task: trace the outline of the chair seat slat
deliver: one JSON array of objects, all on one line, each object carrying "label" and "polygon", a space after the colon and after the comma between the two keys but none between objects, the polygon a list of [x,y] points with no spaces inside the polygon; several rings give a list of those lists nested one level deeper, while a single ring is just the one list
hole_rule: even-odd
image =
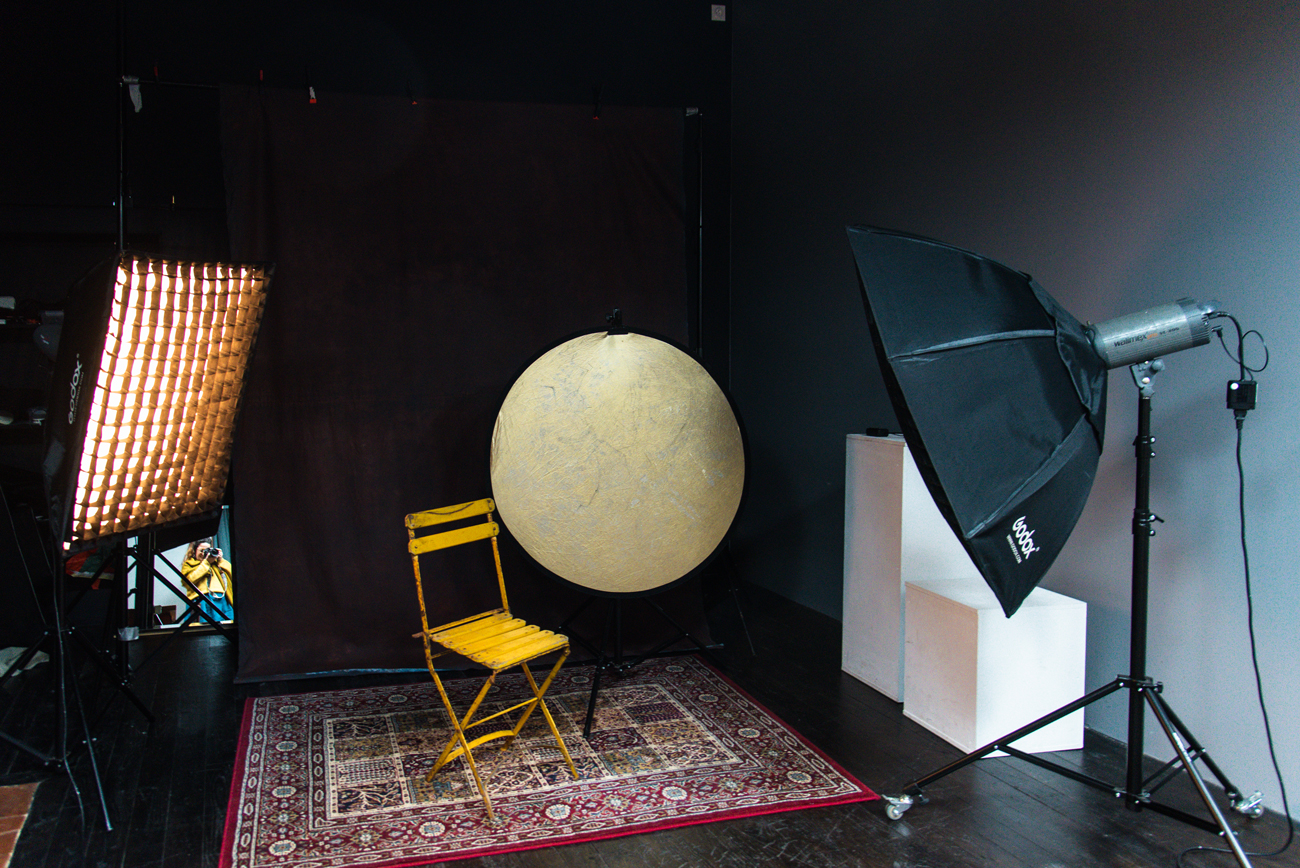
[{"label": "chair seat slat", "polygon": [[449,629],[431,631],[430,636],[434,641],[443,644],[450,642],[462,643],[473,642],[478,637],[489,635],[499,632],[503,629],[508,629],[513,625],[521,625],[526,623],[520,619],[512,618],[508,613],[502,612],[487,617],[457,625]]},{"label": "chair seat slat", "polygon": [[478,625],[472,629],[459,629],[438,634],[434,634],[433,639],[441,644],[462,648],[479,646],[483,643],[496,641],[502,635],[528,626],[523,620],[512,618]]},{"label": "chair seat slat", "polygon": [[548,637],[533,637],[525,644],[516,648],[496,648],[481,654],[482,662],[495,670],[505,669],[536,658],[568,647],[567,637],[553,635]]}]

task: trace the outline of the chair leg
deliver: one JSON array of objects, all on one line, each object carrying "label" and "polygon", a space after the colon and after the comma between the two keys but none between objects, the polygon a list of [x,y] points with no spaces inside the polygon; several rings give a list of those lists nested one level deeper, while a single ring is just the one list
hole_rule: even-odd
[{"label": "chair leg", "polygon": [[[537,686],[526,662],[519,665],[526,676],[534,695],[534,699],[528,702],[527,706],[521,714],[510,735],[506,739],[502,749],[511,747],[515,738],[523,728],[533,712],[537,708],[540,698]],[[546,690],[545,685],[542,690]]]},{"label": "chair leg", "polygon": [[[494,682],[494,675],[486,681],[472,704],[463,717],[458,719],[449,699],[444,695],[445,706],[452,721],[454,733],[433,768],[428,774],[428,779],[454,758],[463,754],[468,755],[470,751],[470,747],[464,735],[465,729],[472,725],[472,718]],[[459,749],[454,748],[458,742],[462,745]]]},{"label": "chair leg", "polygon": [[[529,668],[526,663],[521,666],[535,697],[534,703],[528,708],[515,729],[516,736],[533,710],[539,706],[575,780],[580,779],[575,766],[550,712],[544,700],[544,695],[568,656],[567,649],[555,664],[544,683],[539,689]],[[513,741],[513,736],[507,741]]]},{"label": "chair leg", "polygon": [[[470,746],[464,732],[465,725],[470,722],[495,680],[495,673],[485,681],[476,698],[463,718],[458,718],[442,683],[435,670],[433,675],[454,729],[454,733],[436,763],[426,776],[426,782],[431,781],[433,777],[444,765],[457,756],[464,755],[469,766],[477,788],[484,803],[490,823],[496,820],[489,795],[475,763]],[[455,749],[458,742],[459,748]]]},{"label": "chair leg", "polygon": [[[463,717],[458,717],[437,672],[430,668],[452,725],[454,732],[432,768],[426,775],[426,781],[431,781],[434,775],[453,759],[462,755],[466,758],[479,793],[484,803],[490,823],[496,821],[490,797],[479,773],[465,730],[473,724],[474,716],[495,681],[495,671],[485,682]],[[527,704],[517,723],[506,739],[502,749],[509,747],[522,729],[534,710],[540,707],[549,728],[575,780],[579,779],[576,768],[543,697],[569,655],[567,649],[559,657],[540,688],[526,662],[520,665],[533,693],[534,699]]]},{"label": "chair leg", "polygon": [[[483,783],[471,752],[466,743],[465,748],[465,755],[471,770],[471,772],[485,806],[489,822],[495,822],[495,816],[490,797],[484,784]],[[465,744],[464,738],[462,734],[461,739],[463,744]]]}]

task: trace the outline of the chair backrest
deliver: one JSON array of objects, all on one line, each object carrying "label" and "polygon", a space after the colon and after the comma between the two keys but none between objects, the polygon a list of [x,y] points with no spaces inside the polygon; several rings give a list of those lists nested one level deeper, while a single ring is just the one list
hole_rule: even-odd
[{"label": "chair backrest", "polygon": [[[500,528],[491,518],[496,505],[490,497],[476,501],[414,513],[406,516],[405,522],[410,539],[409,550],[414,555],[473,541],[497,536]],[[455,522],[463,523],[456,527],[418,536],[415,531]],[[465,520],[486,515],[485,521],[474,524],[464,525]]]},{"label": "chair backrest", "polygon": [[[493,518],[495,503],[491,498],[413,513],[404,517],[408,535],[408,551],[411,556],[424,628],[429,629],[419,559],[422,554],[485,539],[490,540],[503,610],[509,614],[509,609],[497,540],[500,528]],[[470,521],[482,517],[483,521]],[[430,528],[437,529],[420,534]]]}]

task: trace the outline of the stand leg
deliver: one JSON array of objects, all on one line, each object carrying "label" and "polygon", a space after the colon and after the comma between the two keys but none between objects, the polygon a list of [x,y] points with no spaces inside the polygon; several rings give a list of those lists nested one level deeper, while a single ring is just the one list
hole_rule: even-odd
[{"label": "stand leg", "polygon": [[[1118,679],[998,739],[927,775],[904,787],[903,793],[911,797],[908,806],[919,797],[923,797],[923,789],[930,784],[950,774],[963,768],[997,750],[1007,751],[1014,742],[1055,722],[1125,687],[1124,679]],[[1093,779],[1084,780],[1084,776],[1077,776],[1083,783],[1091,783]],[[1054,770],[1059,770],[1055,764],[1050,764]],[[1079,775],[1073,772],[1072,777]]]},{"label": "stand leg", "polygon": [[602,664],[598,663],[595,668],[594,672],[592,689],[590,694],[587,712],[584,725],[583,735],[585,739],[590,739],[592,726],[594,718],[594,711],[600,684],[601,674],[604,668]]},{"label": "stand leg", "polygon": [[[1234,804],[1240,797],[1235,787],[1224,777],[1160,695],[1160,686],[1149,680],[1120,677],[1107,685],[1016,730],[905,786],[900,793],[882,795],[887,804],[886,812],[890,819],[898,819],[913,805],[927,803],[923,790],[931,784],[998,750],[1045,769],[1120,798],[1133,810],[1148,809],[1229,840],[1235,854],[1241,849],[1193,763],[1202,758],[1224,787]],[[1129,699],[1137,697],[1143,710],[1150,705],[1179,757],[1172,765],[1182,765],[1215,822],[1210,822],[1181,810],[1153,801],[1150,793],[1139,779],[1138,787],[1129,789],[1127,780],[1131,776],[1131,763],[1126,765],[1126,782],[1119,787],[1039,756],[1018,750],[1014,742],[1121,689],[1130,690]],[[1247,809],[1241,812],[1249,816],[1258,816],[1259,812]],[[1163,770],[1154,777],[1165,777]]]},{"label": "stand leg", "polygon": [[[60,665],[67,665],[67,675],[70,679],[76,711],[83,735],[92,775],[102,812],[106,831],[111,832],[113,828],[98,762],[95,753],[92,732],[86,716],[84,704],[79,684],[70,662],[65,656]],[[64,765],[71,779],[71,770],[68,758],[67,743],[61,746]],[[66,652],[66,642],[61,650],[61,658]],[[61,714],[66,717],[66,708]]]},{"label": "stand leg", "polygon": [[706,611],[710,612],[724,600],[734,607],[741,631],[752,656],[758,656],[748,626],[740,596],[739,577],[732,557],[729,551],[724,551],[719,557],[713,570],[705,572],[701,580]]},{"label": "stand leg", "polygon": [[646,597],[646,602],[650,604],[660,615],[667,622],[677,631],[678,635],[665,641],[652,652],[639,658],[636,662],[638,663],[657,655],[669,646],[685,638],[694,645],[700,652],[704,656],[719,668],[723,668],[722,664],[713,655],[710,648],[705,646],[688,631],[680,626],[667,612],[652,599]]},{"label": "stand leg", "polygon": [[757,657],[757,653],[750,633],[747,624],[739,596],[739,589],[737,583],[733,581],[730,587],[730,595],[735,605],[741,624],[742,629],[751,652],[751,656]]},{"label": "stand leg", "polygon": [[603,672],[611,665],[605,651],[610,646],[611,632],[615,634],[617,662],[621,662],[622,653],[621,614],[621,600],[613,599],[607,614],[605,633],[596,659],[593,680],[583,732],[584,738],[590,739],[598,693]]},{"label": "stand leg", "polygon": [[[1235,804],[1241,797],[1241,792],[1226,776],[1162,696],[1158,693],[1153,693],[1148,699],[1159,703],[1164,713],[1177,731],[1187,743],[1191,757],[1202,761],[1222,786],[1229,801]],[[1163,785],[1164,781],[1158,781],[1156,776],[1147,781],[1147,788],[1153,792]],[[1176,767],[1177,761],[1171,761],[1170,766]]]},{"label": "stand leg", "polygon": [[[59,766],[67,776],[78,804],[82,804],[80,791],[72,767],[71,727],[77,724],[89,758],[90,770],[103,814],[106,831],[112,831],[112,824],[98,761],[72,654],[72,644],[67,637],[72,634],[85,643],[85,639],[64,623],[69,610],[63,554],[56,544],[52,561],[47,558],[45,565],[51,575],[49,606],[40,606],[45,629],[41,640],[26,650],[0,678],[0,684],[5,683],[33,657],[42,642],[52,637],[51,660],[56,694],[56,730],[54,746],[49,753],[37,750],[18,739],[0,732],[0,740],[28,753],[48,767]],[[112,664],[103,658],[98,650],[86,642],[87,647],[96,663],[117,681],[119,689],[124,689]],[[40,602],[31,568],[19,542],[25,571],[35,599]],[[148,718],[153,718],[133,694],[132,698]],[[10,522],[12,518],[6,496],[4,506]],[[19,537],[15,525],[15,541]]]},{"label": "stand leg", "polygon": [[[653,649],[625,660],[622,627],[623,597],[615,596],[608,598],[609,605],[603,639],[598,649],[580,635],[572,634],[567,628],[590,604],[595,598],[590,596],[560,626],[559,631],[569,637],[572,643],[580,646],[595,656],[595,672],[583,732],[585,738],[590,738],[599,689],[603,675],[608,671],[620,673],[639,665],[648,659],[660,656],[670,646],[685,639],[692,643],[698,651],[718,668],[724,668],[722,663],[715,658],[710,647],[706,646],[674,620],[658,603],[648,597],[641,597],[677,632]],[[734,596],[734,583],[731,590]]]},{"label": "stand leg", "polygon": [[[596,701],[602,675],[606,670],[621,673],[657,656],[670,646],[684,639],[689,641],[718,668],[723,668],[722,664],[715,658],[710,649],[683,628],[652,599],[644,598],[647,603],[676,630],[677,634],[667,639],[650,651],[628,660],[624,660],[624,651],[622,629],[622,598],[611,598],[604,640],[597,654],[596,667],[584,730],[584,737],[590,739]],[[606,649],[611,647],[610,637],[613,632],[613,658],[606,654]],[[589,644],[577,637],[570,638],[575,641],[592,651]]]},{"label": "stand leg", "polygon": [[[596,598],[593,596],[587,596],[575,611],[567,618],[562,622],[559,628],[556,632],[567,635],[569,626],[572,622],[584,612]],[[581,637],[573,637],[581,642]],[[588,649],[594,651],[588,644]]]},{"label": "stand leg", "polygon": [[[137,708],[150,724],[154,723],[154,718],[151,712],[133,691],[128,680],[106,659],[104,653],[87,640],[81,633],[74,628],[67,628],[65,632],[77,640],[91,660],[97,664],[104,674],[115,681],[115,685],[120,693],[124,694]],[[110,697],[110,703],[117,693]]]},{"label": "stand leg", "polygon": [[1189,754],[1179,733],[1175,728],[1166,714],[1165,705],[1161,699],[1151,691],[1144,691],[1147,702],[1176,752],[1207,810],[1214,819],[1221,836],[1227,843],[1238,864],[1244,868],[1251,868],[1251,863],[1240,845],[1235,834],[1215,802],[1204,781],[1196,769],[1193,758]]}]

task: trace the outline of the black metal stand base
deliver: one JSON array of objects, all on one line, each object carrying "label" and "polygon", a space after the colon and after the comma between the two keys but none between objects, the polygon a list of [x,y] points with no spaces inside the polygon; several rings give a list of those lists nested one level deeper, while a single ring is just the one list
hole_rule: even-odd
[{"label": "black metal stand base", "polygon": [[[72,767],[72,759],[83,746],[87,751],[91,773],[107,831],[113,828],[101,774],[93,743],[93,729],[109,706],[103,708],[93,721],[88,718],[72,650],[78,648],[95,664],[116,690],[109,698],[110,704],[120,692],[132,702],[151,725],[154,720],[152,713],[130,688],[130,670],[126,663],[126,648],[123,642],[117,665],[74,627],[67,624],[68,614],[75,602],[69,606],[66,597],[65,565],[57,548],[52,568],[48,559],[45,564],[52,574],[51,598],[47,606],[41,606],[32,569],[24,555],[23,562],[27,580],[37,600],[44,626],[42,636],[21,654],[0,677],[0,688],[26,667],[42,647],[49,647],[54,670],[57,728],[54,745],[49,752],[43,751],[14,736],[0,731],[0,740],[30,755],[47,767],[61,769],[68,777],[79,804],[81,799]],[[6,519],[17,526],[6,495],[2,499]],[[121,588],[126,579],[119,569],[116,587]],[[73,726],[80,735],[73,737]]]},{"label": "black metal stand base", "polygon": [[721,665],[711,652],[722,646],[706,646],[673,619],[659,604],[649,597],[636,598],[653,608],[676,632],[650,651],[629,657],[624,652],[622,627],[624,598],[609,596],[604,637],[598,648],[582,637],[571,634],[567,627],[588,607],[595,597],[588,597],[559,629],[595,657],[595,670],[583,732],[584,738],[590,738],[598,694],[603,676],[610,674],[617,676],[652,658],[694,653],[690,650],[668,651],[669,647],[686,640],[717,667]]},{"label": "black metal stand base", "polygon": [[80,794],[72,768],[72,760],[83,746],[88,756],[91,775],[103,816],[106,831],[112,831],[112,822],[99,766],[94,748],[93,729],[103,711],[92,721],[88,719],[72,650],[78,646],[93,661],[117,690],[132,702],[151,725],[154,720],[153,715],[100,651],[73,627],[54,627],[46,629],[41,639],[27,649],[0,678],[1,687],[17,672],[22,670],[42,646],[53,640],[51,662],[55,668],[57,732],[54,745],[48,753],[6,733],[0,731],[0,739],[30,755],[49,768],[62,770],[67,776],[80,803]]},{"label": "black metal stand base", "polygon": [[[1106,685],[982,747],[904,787],[901,795],[886,795],[886,812],[891,819],[898,819],[911,805],[927,803],[924,791],[929,785],[997,751],[1002,752],[1116,797],[1132,810],[1148,809],[1222,837],[1241,866],[1249,866],[1250,862],[1195,764],[1198,760],[1203,762],[1222,787],[1231,806],[1245,815],[1258,816],[1263,812],[1257,793],[1246,799],[1224,774],[1162,696],[1163,684],[1149,680],[1121,676]],[[1130,690],[1130,698],[1151,710],[1178,756],[1146,778],[1140,778],[1141,756],[1129,755],[1128,769],[1139,768],[1138,783],[1113,784],[1016,747],[1015,742],[1120,690]],[[1175,777],[1180,769],[1187,773],[1213,822],[1154,800],[1152,795]]]}]

